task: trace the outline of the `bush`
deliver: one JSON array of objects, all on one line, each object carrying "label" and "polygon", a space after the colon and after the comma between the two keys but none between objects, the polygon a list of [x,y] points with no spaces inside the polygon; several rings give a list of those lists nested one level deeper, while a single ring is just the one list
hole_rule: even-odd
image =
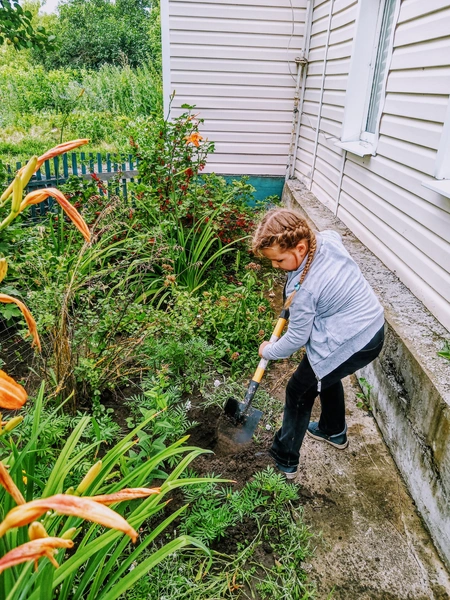
[{"label": "bush", "polygon": [[35,52],[35,56],[44,63],[47,68],[69,66],[79,68],[98,68],[105,64],[121,65],[125,62],[135,67],[153,59],[155,64],[158,64],[160,50],[158,43],[154,49],[151,45],[156,42],[154,34],[151,38],[149,34],[155,22],[159,25],[159,16],[158,5],[152,11],[153,3],[145,0],[117,0],[113,2],[106,0],[69,0],[59,5],[59,17],[55,33],[57,50],[53,52]]}]

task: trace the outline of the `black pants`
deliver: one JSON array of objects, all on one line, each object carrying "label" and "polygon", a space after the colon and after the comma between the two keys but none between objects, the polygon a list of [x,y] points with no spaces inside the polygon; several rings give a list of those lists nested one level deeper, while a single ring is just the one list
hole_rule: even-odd
[{"label": "black pants", "polygon": [[[286,400],[282,426],[275,436],[273,444],[269,452],[279,465],[286,467],[294,467],[298,465],[300,449],[309,423],[312,409],[315,399],[318,394],[317,389],[318,382],[306,355],[289,381],[286,388]],[[384,326],[375,335],[365,347],[356,353],[321,380],[320,400],[321,404],[321,414],[319,422],[319,429],[327,435],[339,434],[345,430],[345,409],[344,394],[341,379],[353,373],[373,361],[379,354],[382,348],[384,340]]]}]

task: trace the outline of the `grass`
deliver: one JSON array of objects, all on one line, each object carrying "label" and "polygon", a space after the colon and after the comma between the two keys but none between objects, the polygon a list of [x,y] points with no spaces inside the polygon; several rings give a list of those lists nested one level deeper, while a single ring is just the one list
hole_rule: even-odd
[{"label": "grass", "polygon": [[41,154],[47,149],[63,140],[85,136],[91,140],[90,152],[127,152],[129,137],[143,119],[162,111],[162,87],[160,77],[149,65],[132,70],[129,66],[104,66],[98,71],[60,69],[47,72],[40,66],[22,66],[2,65],[0,71],[0,160],[13,166],[16,161],[25,161],[32,155]]}]

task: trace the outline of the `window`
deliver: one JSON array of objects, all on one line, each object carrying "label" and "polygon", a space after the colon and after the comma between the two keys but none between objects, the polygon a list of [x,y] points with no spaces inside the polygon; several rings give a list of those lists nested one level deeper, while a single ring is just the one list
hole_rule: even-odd
[{"label": "window", "polygon": [[400,0],[360,0],[353,50],[347,89],[343,127],[340,141],[336,145],[361,156],[369,155],[375,152],[379,126],[385,93],[385,89],[393,43],[393,36],[399,8]]}]

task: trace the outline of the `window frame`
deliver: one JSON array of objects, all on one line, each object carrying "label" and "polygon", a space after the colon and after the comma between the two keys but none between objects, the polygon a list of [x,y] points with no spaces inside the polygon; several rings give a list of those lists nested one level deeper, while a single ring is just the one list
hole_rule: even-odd
[{"label": "window frame", "polygon": [[449,96],[448,105],[437,153],[434,174],[434,178],[432,178],[422,181],[422,185],[446,197],[450,198],[450,94]]},{"label": "window frame", "polygon": [[395,4],[392,17],[393,23],[389,38],[385,69],[381,91],[381,100],[377,111],[376,128],[374,134],[365,130],[367,123],[374,80],[375,65],[380,39],[382,22],[386,4],[390,0],[359,0],[358,11],[355,27],[355,33],[346,94],[341,139],[334,145],[360,156],[366,156],[375,154],[379,136],[379,131],[386,95],[386,88],[394,46],[394,37],[400,9],[401,0],[394,0]]}]

